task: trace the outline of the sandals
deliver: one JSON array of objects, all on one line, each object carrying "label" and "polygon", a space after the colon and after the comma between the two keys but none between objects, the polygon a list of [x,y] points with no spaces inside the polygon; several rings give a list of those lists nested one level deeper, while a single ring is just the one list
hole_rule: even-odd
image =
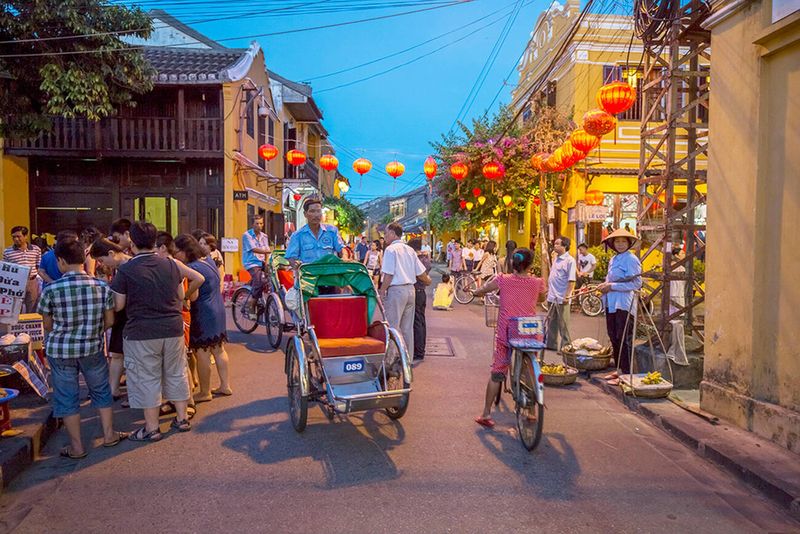
[{"label": "sandals", "polygon": [[103,447],[108,448],[114,447],[124,440],[128,438],[129,434],[126,432],[115,432],[115,440],[108,442],[103,442]]},{"label": "sandals", "polygon": [[197,411],[195,406],[191,405],[187,406],[187,417],[190,421],[196,414],[196,410]]},{"label": "sandals", "polygon": [[494,428],[495,424],[496,424],[494,420],[490,417],[485,418],[483,417],[478,417],[474,419],[476,423],[486,428]]},{"label": "sandals", "polygon": [[159,412],[160,415],[166,415],[176,412],[175,407],[173,403],[168,401],[162,404],[161,404]]},{"label": "sandals", "polygon": [[210,393],[206,396],[202,396],[198,393],[199,394],[194,395],[193,399],[196,404],[207,402],[209,402],[213,399],[213,395],[214,394]]},{"label": "sandals", "polygon": [[177,417],[172,420],[170,427],[181,432],[186,432],[191,431],[192,427],[190,422],[186,419],[179,421]]},{"label": "sandals", "polygon": [[128,436],[128,440],[136,442],[153,442],[160,441],[163,436],[158,428],[152,431],[148,432],[145,427],[141,427],[129,435]]},{"label": "sandals", "polygon": [[62,448],[59,454],[60,457],[68,458],[73,460],[77,460],[85,458],[88,456],[88,452],[84,451],[84,453],[80,455],[73,454],[70,446],[65,446],[67,447]]},{"label": "sandals", "polygon": [[213,389],[211,392],[212,396],[229,396],[233,395],[232,390],[228,389],[228,390],[217,389]]}]

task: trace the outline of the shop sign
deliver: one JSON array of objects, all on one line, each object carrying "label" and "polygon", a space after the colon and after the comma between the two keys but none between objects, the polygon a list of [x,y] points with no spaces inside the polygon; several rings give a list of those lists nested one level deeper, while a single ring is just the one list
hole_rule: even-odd
[{"label": "shop sign", "polygon": [[605,220],[608,216],[609,212],[609,208],[605,206],[584,206],[583,210],[584,214],[583,220],[586,222],[601,222]]},{"label": "shop sign", "polygon": [[23,299],[25,294],[27,282],[29,277],[29,267],[6,262],[0,262],[0,296],[7,296],[18,299]]},{"label": "shop sign", "polygon": [[569,224],[573,224],[577,222],[578,221],[578,217],[577,213],[578,211],[577,207],[567,208],[567,212],[568,222]]},{"label": "shop sign", "polygon": [[249,199],[249,195],[247,190],[234,190],[233,193],[233,200],[236,201],[246,201]]},{"label": "shop sign", "polygon": [[223,237],[221,240],[221,252],[238,252],[238,245],[239,241],[235,238],[229,238]]}]

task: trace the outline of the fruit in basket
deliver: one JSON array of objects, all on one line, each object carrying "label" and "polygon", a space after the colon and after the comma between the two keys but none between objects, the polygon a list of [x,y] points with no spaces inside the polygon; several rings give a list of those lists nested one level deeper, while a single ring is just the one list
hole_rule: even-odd
[{"label": "fruit in basket", "polygon": [[555,375],[563,375],[567,374],[566,368],[561,364],[553,365],[555,364],[544,364],[541,369],[542,373],[546,374]]},{"label": "fruit in basket", "polygon": [[657,371],[649,373],[643,378],[642,383],[648,385],[653,385],[660,384],[663,380],[661,373]]}]

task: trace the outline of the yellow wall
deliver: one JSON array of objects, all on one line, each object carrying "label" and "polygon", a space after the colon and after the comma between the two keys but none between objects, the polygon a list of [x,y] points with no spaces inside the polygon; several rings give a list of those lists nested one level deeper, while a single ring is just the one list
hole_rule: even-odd
[{"label": "yellow wall", "polygon": [[796,336],[800,330],[800,290],[794,253],[800,248],[800,234],[797,227],[800,200],[800,152],[797,148],[800,119],[800,11],[772,25],[769,2],[753,2],[711,26],[713,51],[708,186],[713,193],[708,200],[708,241],[706,271],[706,337],[704,379],[701,385],[701,407],[800,454],[800,351]]},{"label": "yellow wall", "polygon": [[[239,253],[226,253],[226,270],[235,275],[241,268],[241,236],[250,227],[250,222],[247,218],[247,208],[248,204],[271,211],[281,212],[281,186],[269,184],[252,172],[238,169],[230,154],[239,149],[240,105],[241,98],[239,91],[241,85],[251,86],[244,81],[229,83],[223,85],[224,114],[226,118],[224,126],[225,154],[224,170],[225,180],[224,206],[225,214],[225,237],[239,239]],[[247,76],[259,87],[263,87],[266,101],[272,101],[269,82],[266,72],[263,51],[259,51]],[[254,163],[258,162],[258,123],[256,119],[256,130],[254,138],[249,136],[242,120],[242,143],[241,152]],[[269,163],[268,169],[276,176],[283,177],[283,126],[278,121],[275,125],[275,146],[279,147],[280,154]],[[233,190],[255,189],[278,200],[274,203],[269,203],[251,194],[247,202],[233,200]]]},{"label": "yellow wall", "polygon": [[11,246],[10,230],[13,226],[22,225],[30,228],[30,214],[28,176],[28,159],[3,154],[0,158],[0,226],[0,241],[3,247]]}]

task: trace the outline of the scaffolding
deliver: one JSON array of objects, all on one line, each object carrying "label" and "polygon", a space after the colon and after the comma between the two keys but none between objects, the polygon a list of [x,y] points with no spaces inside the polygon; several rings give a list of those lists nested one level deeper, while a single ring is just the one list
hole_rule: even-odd
[{"label": "scaffolding", "polygon": [[[663,337],[674,319],[682,320],[686,330],[703,339],[703,317],[698,313],[698,307],[704,300],[704,290],[695,280],[694,261],[705,253],[705,224],[697,224],[697,211],[706,201],[705,191],[706,171],[697,168],[697,158],[708,153],[708,124],[709,72],[701,67],[701,60],[710,61],[710,33],[699,26],[708,15],[707,4],[699,0],[638,0],[635,15],[637,32],[644,46],[642,91],[643,95],[641,131],[640,166],[638,174],[639,193],[637,230],[641,239],[638,246],[639,259],[643,262],[657,250],[663,255],[659,268],[647,270],[643,275],[645,285],[653,290],[643,292],[644,303],[656,305],[656,326]],[[686,252],[684,259],[673,258],[672,250],[684,241]]]}]

